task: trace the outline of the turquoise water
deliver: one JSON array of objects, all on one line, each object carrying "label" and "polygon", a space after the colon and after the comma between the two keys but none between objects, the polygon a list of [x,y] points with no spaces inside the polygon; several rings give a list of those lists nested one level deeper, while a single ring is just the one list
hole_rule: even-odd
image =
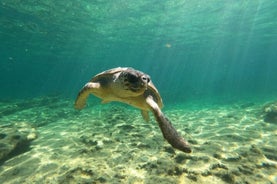
[{"label": "turquoise water", "polygon": [[[15,183],[19,182],[32,183],[50,182],[59,183],[114,183],[130,183],[206,183],[252,183],[256,181],[260,183],[277,183],[276,148],[277,123],[263,121],[265,116],[264,105],[276,101],[277,92],[277,20],[277,2],[270,0],[221,1],[217,0],[199,1],[188,0],[166,1],[151,0],[147,1],[118,0],[112,1],[90,1],[86,0],[66,1],[0,0],[0,87],[0,123],[1,127],[0,138],[0,169],[0,182]],[[188,155],[170,149],[168,143],[164,141],[153,117],[150,124],[143,121],[138,110],[119,103],[101,105],[97,98],[91,96],[87,107],[81,112],[74,110],[73,105],[78,92],[91,77],[101,72],[119,66],[129,66],[149,74],[164,100],[164,111],[176,128],[193,145],[193,153]],[[5,157],[6,144],[16,145],[17,141],[4,141],[17,132],[23,132],[23,136],[37,134],[31,143],[22,150]],[[132,145],[129,140],[138,142]]]},{"label": "turquoise water", "polygon": [[57,93],[67,97],[75,97],[81,85],[94,75],[106,69],[121,66],[131,66],[149,74],[167,101],[171,102],[193,98],[223,96],[240,97],[260,95],[276,95],[277,87],[274,82],[277,78],[276,69],[277,24],[274,18],[277,14],[275,1],[166,1],[162,2],[158,1],[97,1],[93,2],[87,1],[68,2],[64,1],[25,2],[3,0],[0,5],[1,37],[1,66],[0,71],[1,83],[1,98],[20,98]]}]

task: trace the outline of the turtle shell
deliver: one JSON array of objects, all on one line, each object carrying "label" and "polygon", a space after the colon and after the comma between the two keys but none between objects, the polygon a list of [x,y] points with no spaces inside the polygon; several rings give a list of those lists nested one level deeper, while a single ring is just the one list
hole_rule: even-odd
[{"label": "turtle shell", "polygon": [[[144,74],[146,74],[138,70],[136,70],[130,67],[118,67],[116,68],[110,69],[100,73],[94,76],[90,81],[91,82],[97,82],[101,81],[102,84],[106,82],[108,82],[107,83],[112,81],[114,77],[114,74],[122,72],[128,72],[128,71],[132,72],[136,72]],[[163,106],[162,99],[158,91],[151,80],[150,81],[148,84],[148,86],[143,95],[144,95],[145,98],[150,95],[152,96],[154,100],[158,105],[161,109]]]}]

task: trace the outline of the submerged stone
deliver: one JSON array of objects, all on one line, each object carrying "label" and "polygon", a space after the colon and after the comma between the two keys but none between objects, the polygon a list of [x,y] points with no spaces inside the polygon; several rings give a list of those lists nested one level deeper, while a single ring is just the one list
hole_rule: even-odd
[{"label": "submerged stone", "polygon": [[36,130],[29,124],[24,122],[19,123],[11,124],[9,125],[11,126],[1,126],[0,129],[0,163],[1,163],[12,157],[22,153],[28,150],[30,142],[36,138],[37,136]]},{"label": "submerged stone", "polygon": [[272,102],[274,103],[270,103],[264,106],[263,110],[264,116],[264,121],[266,122],[273,123],[277,124],[277,102]]}]

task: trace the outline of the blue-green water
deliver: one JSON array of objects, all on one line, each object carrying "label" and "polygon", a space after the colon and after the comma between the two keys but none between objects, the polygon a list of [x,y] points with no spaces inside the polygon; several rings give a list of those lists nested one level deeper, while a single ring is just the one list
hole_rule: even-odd
[{"label": "blue-green water", "polygon": [[[265,121],[264,104],[272,102],[277,99],[277,1],[271,0],[206,0],[178,0],[174,1],[160,0],[137,1],[133,0],[75,0],[69,1],[0,0],[0,126],[0,183],[50,183],[158,183],[277,183],[276,123]],[[164,140],[152,116],[151,124],[144,122],[138,110],[116,103],[101,106],[94,96],[89,99],[89,107],[80,112],[73,109],[74,101],[81,87],[95,75],[105,70],[120,66],[129,66],[149,74],[162,97],[165,106],[164,111],[179,132],[192,144],[193,154],[187,155],[170,149]],[[12,135],[15,128],[19,132],[29,131],[29,124],[36,127],[38,136],[27,149],[1,160],[5,150],[6,130]],[[277,105],[273,119],[277,118]]]},{"label": "blue-green water", "polygon": [[106,69],[121,66],[130,66],[143,71],[150,75],[166,101],[187,100],[191,98],[227,96],[237,98],[260,95],[276,95],[277,65],[276,61],[277,37],[277,23],[275,19],[277,13],[275,1],[235,1],[146,1],[71,1],[45,1],[41,2],[27,1],[8,1],[2,0],[0,4],[0,19],[1,25],[0,36],[1,40],[0,51],[1,64],[0,71],[1,98],[20,98],[51,94],[59,94],[69,97],[74,97],[81,86],[94,75]]}]

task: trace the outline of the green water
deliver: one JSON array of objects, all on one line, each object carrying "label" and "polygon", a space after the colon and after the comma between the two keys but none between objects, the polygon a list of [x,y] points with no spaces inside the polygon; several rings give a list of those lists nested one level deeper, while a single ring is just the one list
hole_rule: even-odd
[{"label": "green water", "polygon": [[[0,160],[0,183],[151,183],[277,183],[276,123],[266,122],[264,108],[265,104],[276,101],[277,91],[277,20],[277,3],[273,0],[230,0],[226,1],[216,0],[183,0],[169,1],[151,0],[147,1],[119,0],[110,1],[104,0],[44,1],[24,0],[0,0],[0,126],[0,157],[7,151],[6,144],[14,141],[13,134],[26,136],[33,126],[37,134],[36,139],[11,155]],[[101,105],[100,100],[92,96],[88,99],[88,107],[81,111],[76,111],[72,106],[80,88],[93,76],[101,72],[119,66],[129,66],[149,74],[163,99],[164,105],[163,111],[181,135],[189,141],[193,149],[193,154],[185,154],[172,149],[162,135],[152,115],[150,124],[143,121],[138,110],[126,105],[115,103]]]}]

